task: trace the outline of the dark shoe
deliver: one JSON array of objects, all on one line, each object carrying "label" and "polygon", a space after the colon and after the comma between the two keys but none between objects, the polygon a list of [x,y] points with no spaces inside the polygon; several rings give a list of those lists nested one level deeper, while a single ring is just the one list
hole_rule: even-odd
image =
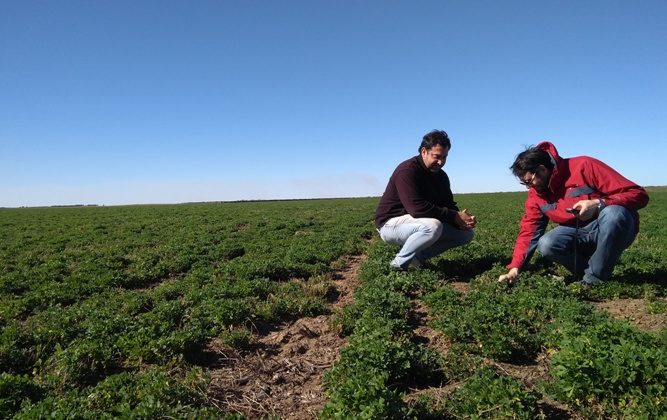
[{"label": "dark shoe", "polygon": [[405,267],[398,266],[393,264],[394,263],[390,263],[390,266],[393,271],[402,272],[406,272],[410,269],[417,269],[421,267],[422,263],[417,258],[413,258]]},{"label": "dark shoe", "polygon": [[390,264],[390,267],[391,271],[395,272],[399,272],[404,273],[402,272],[407,272],[407,268],[399,267],[401,266],[396,266],[392,264]]},{"label": "dark shoe", "polygon": [[586,280],[581,280],[576,283],[578,284],[585,290],[590,290],[593,286],[593,284],[585,281]]}]

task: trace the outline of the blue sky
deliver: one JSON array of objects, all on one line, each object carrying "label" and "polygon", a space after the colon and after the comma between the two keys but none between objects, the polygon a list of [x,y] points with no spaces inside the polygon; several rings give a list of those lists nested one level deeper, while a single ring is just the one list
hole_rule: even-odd
[{"label": "blue sky", "polygon": [[0,207],[70,204],[124,204],[259,199],[380,196],[395,165],[415,154],[423,133],[435,128],[447,130],[453,144],[446,167],[455,193],[522,190],[508,168],[519,151],[546,138],[554,142],[563,156],[588,155],[598,157],[640,185],[667,185],[667,38],[665,1],[215,1],[63,1],[0,0]]}]

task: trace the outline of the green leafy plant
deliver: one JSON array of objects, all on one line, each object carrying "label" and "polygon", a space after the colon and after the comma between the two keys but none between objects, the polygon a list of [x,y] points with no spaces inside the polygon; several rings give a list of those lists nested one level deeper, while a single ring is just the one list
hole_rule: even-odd
[{"label": "green leafy plant", "polygon": [[569,334],[560,342],[560,350],[556,352],[552,358],[552,374],[554,381],[550,389],[556,397],[582,407],[598,401],[610,413],[620,410],[628,415],[647,414],[658,416],[667,412],[667,351],[653,336],[638,331],[621,322],[609,320]]},{"label": "green leafy plant", "polygon": [[533,392],[525,391],[520,382],[515,379],[500,375],[490,368],[482,368],[475,373],[462,387],[458,389],[446,403],[447,410],[455,416],[476,419],[486,418],[491,419],[532,419],[536,418],[538,395]]},{"label": "green leafy plant", "polygon": [[37,385],[26,375],[14,375],[4,372],[0,374],[0,417],[5,418],[12,418],[16,412],[18,412],[23,402],[29,402],[38,400],[42,398],[44,391],[41,387]]}]

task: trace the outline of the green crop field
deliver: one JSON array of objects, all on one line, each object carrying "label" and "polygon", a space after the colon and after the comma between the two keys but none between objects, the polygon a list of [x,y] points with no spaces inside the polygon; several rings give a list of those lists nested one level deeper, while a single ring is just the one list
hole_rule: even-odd
[{"label": "green crop field", "polygon": [[[459,194],[456,200],[479,217],[475,239],[470,245],[447,252],[421,269],[402,273],[390,272],[388,262],[395,249],[378,240],[372,221],[377,198],[278,201],[139,206],[0,209],[0,418],[233,418],[254,417],[211,397],[209,387],[212,365],[205,355],[213,340],[241,354],[250,353],[260,325],[271,326],[326,314],[347,342],[322,379],[326,398],[319,412],[322,418],[659,418],[667,417],[667,224],[667,187],[649,188],[650,204],[641,211],[641,231],[635,243],[624,254],[611,281],[587,291],[564,283],[565,271],[536,257],[514,288],[496,282],[511,254],[525,193]],[[352,304],[332,310],[332,271],[343,268],[349,255],[364,255]],[[636,317],[654,320],[652,329],[612,316],[599,305],[617,302],[638,304]],[[425,329],[445,344],[437,347],[422,335]],[[538,372],[532,381],[516,372]]]}]

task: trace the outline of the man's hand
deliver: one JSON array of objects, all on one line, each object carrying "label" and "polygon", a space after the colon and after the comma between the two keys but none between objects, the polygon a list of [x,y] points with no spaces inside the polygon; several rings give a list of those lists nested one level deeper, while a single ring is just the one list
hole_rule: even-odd
[{"label": "man's hand", "polygon": [[468,209],[464,209],[458,212],[455,221],[456,225],[461,229],[465,230],[469,230],[473,229],[476,225],[476,217],[469,213]]},{"label": "man's hand", "polygon": [[506,281],[511,284],[518,276],[519,274],[519,269],[517,268],[511,268],[508,273],[503,275],[499,276],[498,280],[499,282]]},{"label": "man's hand", "polygon": [[575,203],[573,207],[579,210],[578,218],[583,221],[589,220],[596,216],[598,207],[599,199],[594,199],[592,200],[581,200]]}]

